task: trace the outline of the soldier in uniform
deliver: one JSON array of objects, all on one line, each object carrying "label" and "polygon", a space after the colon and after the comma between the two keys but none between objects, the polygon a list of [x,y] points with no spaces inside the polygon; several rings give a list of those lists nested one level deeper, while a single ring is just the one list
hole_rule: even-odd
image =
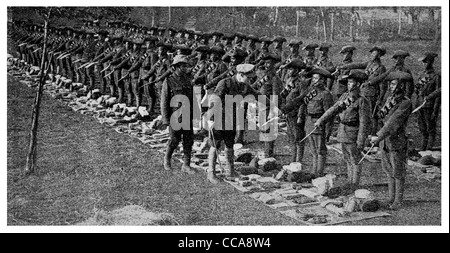
[{"label": "soldier in uniform", "polygon": [[[181,170],[189,174],[193,174],[196,172],[190,168],[190,164],[193,142],[192,116],[193,114],[191,104],[192,106],[193,89],[191,82],[190,68],[188,61],[184,55],[176,55],[171,67],[174,67],[174,73],[164,80],[161,95],[161,109],[163,124],[168,125],[170,134],[170,139],[168,143],[164,159],[164,170],[172,170],[171,161],[173,153],[182,139],[183,146],[183,164]],[[183,95],[187,97],[190,103],[188,107],[190,111],[189,128],[187,129],[183,129],[175,130],[171,124],[171,117],[173,112],[181,107],[171,107],[171,99],[177,95]]]},{"label": "soldier in uniform", "polygon": [[[395,65],[391,71],[401,71],[409,74],[413,77],[411,70],[405,67],[405,59],[411,55],[407,52],[402,50],[397,50],[392,57],[395,61]],[[413,79],[411,79],[411,82],[406,83],[405,90],[405,94],[410,100],[414,92],[414,86]],[[380,96],[384,95],[382,93]]]},{"label": "soldier in uniform", "polygon": [[418,120],[419,118],[419,129],[422,134],[422,141],[421,150],[431,150],[435,142],[437,122],[439,114],[441,101],[441,78],[439,74],[435,72],[433,67],[434,59],[437,57],[437,53],[427,52],[424,56],[419,58],[419,61],[425,66],[425,70],[419,74],[416,90],[417,98],[417,106],[426,103],[418,112],[419,112]]},{"label": "soldier in uniform", "polygon": [[131,104],[132,98],[132,93],[135,98],[135,104],[138,109],[141,105],[141,101],[142,95],[141,88],[140,69],[145,59],[142,58],[143,54],[144,54],[141,50],[142,45],[144,41],[138,38],[133,41],[133,50],[130,56],[131,56],[129,62],[131,66],[128,70],[128,74],[130,75],[131,79],[131,92],[129,89],[128,98],[128,103]]},{"label": "soldier in uniform", "polygon": [[[234,169],[234,149],[236,130],[236,111],[233,107],[233,119],[231,119],[222,111],[222,115],[221,124],[219,119],[214,119],[209,125],[211,146],[209,151],[208,160],[209,165],[207,171],[207,178],[211,183],[216,184],[219,182],[217,176],[216,178],[215,170],[217,159],[217,152],[220,147],[222,140],[225,145],[225,177],[235,177],[236,173]],[[229,95],[233,96],[240,95],[244,97],[248,95],[252,95],[256,96],[260,94],[250,86],[250,80],[254,74],[254,65],[248,64],[239,64],[236,68],[237,73],[220,81],[214,92],[221,101],[217,101],[211,98],[210,104],[210,108],[214,107],[216,103],[221,103],[223,109],[225,105],[225,96]],[[233,121],[233,129],[226,129],[225,120]]]},{"label": "soldier in uniform", "polygon": [[[351,70],[346,70],[337,68],[337,69],[333,75],[338,77],[337,78],[336,84],[332,92],[332,94],[336,94],[336,98],[340,98],[342,94],[346,92],[347,90],[347,81],[346,79],[342,79],[342,77],[347,76],[349,75],[350,71]],[[339,53],[343,56],[342,63],[341,65],[345,65],[353,62],[353,52],[356,48],[354,46],[348,45],[343,47],[342,48]]]},{"label": "soldier in uniform", "polygon": [[369,102],[366,98],[361,96],[359,88],[362,83],[368,78],[364,71],[360,70],[351,70],[348,76],[342,77],[342,80],[346,80],[348,85],[348,91],[341,96],[338,101],[319,118],[314,125],[319,128],[323,123],[331,119],[336,115],[339,115],[340,121],[337,137],[337,141],[341,143],[342,149],[347,167],[348,182],[354,185],[359,185],[361,173],[361,165],[359,163],[366,139],[370,129],[370,119],[371,115]]},{"label": "soldier in uniform", "polygon": [[222,37],[222,39],[224,42],[224,49],[226,52],[226,53],[230,52],[233,48],[232,41],[233,43],[234,35],[226,34],[225,33]]},{"label": "soldier in uniform", "polygon": [[308,68],[312,69],[314,65],[315,66],[317,62],[317,59],[315,55],[315,49],[319,47],[319,45],[314,43],[310,44],[309,44],[302,48],[306,53],[304,60],[304,61]]},{"label": "soldier in uniform", "polygon": [[[329,49],[332,45],[328,43],[322,43],[318,49],[320,53],[320,55],[317,61],[316,66],[323,68],[332,73],[335,71],[335,67],[331,60],[328,56]],[[333,78],[328,78],[327,81],[327,89],[331,91],[334,80]]]},{"label": "soldier in uniform", "polygon": [[287,41],[284,37],[279,36],[277,37],[276,37],[272,40],[274,44],[274,48],[275,50],[274,54],[278,55],[281,59],[283,62],[286,58],[283,52],[283,43]]},{"label": "soldier in uniform", "polygon": [[213,46],[216,46],[221,43],[221,39],[224,34],[220,32],[215,31],[211,33],[212,39],[211,37]]},{"label": "soldier in uniform", "polygon": [[389,198],[388,202],[390,208],[395,210],[401,207],[403,199],[406,175],[406,165],[408,147],[407,146],[406,127],[408,119],[412,111],[412,104],[410,99],[405,96],[405,83],[412,80],[412,76],[404,72],[396,71],[390,73],[386,79],[389,83],[389,96],[383,106],[379,111],[379,117],[383,125],[376,135],[370,137],[370,142],[374,145],[379,144],[381,150],[382,168],[389,178],[388,184],[389,194]]},{"label": "soldier in uniform", "polygon": [[157,37],[151,36],[144,37],[145,49],[145,53],[141,57],[143,61],[140,71],[140,76],[144,90],[144,94],[146,98],[147,102],[147,111],[152,114],[154,110],[156,91],[154,85],[149,82],[148,78],[143,79],[156,63],[158,59],[158,55],[156,51],[156,42],[158,41]]},{"label": "soldier in uniform", "polygon": [[[90,60],[94,59],[97,49],[97,43],[99,42],[93,39],[94,32],[89,31],[85,33],[87,34],[86,40],[87,44],[83,51],[83,54],[81,63],[84,64],[88,63]],[[83,84],[87,86],[87,81],[89,81],[89,84],[87,90],[91,91],[96,88],[95,87],[95,79],[94,66],[92,65],[88,67],[83,67],[81,70],[84,76]]]},{"label": "soldier in uniform", "polygon": [[287,72],[285,68],[286,68],[287,64],[288,64],[295,59],[299,59],[303,61],[303,59],[299,53],[299,49],[300,45],[304,42],[297,40],[294,39],[290,41],[288,45],[290,49],[290,53],[284,61],[283,61],[276,72],[280,74],[280,78],[284,81]]},{"label": "soldier in uniform", "polygon": [[246,36],[243,34],[239,32],[236,32],[234,35],[234,47],[233,47],[234,49],[238,48],[242,50],[246,50],[242,43],[243,43],[243,41]]},{"label": "soldier in uniform", "polygon": [[376,133],[378,129],[378,120],[377,111],[382,102],[383,98],[380,94],[380,86],[375,81],[375,84],[372,84],[372,80],[376,79],[378,76],[383,74],[386,70],[385,66],[381,62],[381,57],[386,54],[386,49],[376,46],[369,51],[371,54],[371,60],[366,62],[352,63],[344,65],[339,66],[338,69],[365,69],[366,74],[368,75],[368,80],[361,87],[361,95],[369,99],[370,104],[371,102],[372,118],[372,124],[371,131],[372,135]]},{"label": "soldier in uniform", "polygon": [[[302,60],[297,58],[292,60],[286,64],[284,68],[286,72],[284,81],[285,85],[284,89],[279,93],[283,101],[288,101],[296,97],[300,96],[300,94],[305,93],[308,87],[309,83],[305,81],[303,77],[300,73],[300,71],[306,68],[306,64]],[[287,124],[288,128],[287,129],[289,140],[292,148],[292,152],[293,156],[292,162],[302,162],[303,158],[304,150],[304,142],[299,141],[305,137],[305,115],[304,111],[305,107],[301,107],[303,111],[294,110],[286,114]]]},{"label": "soldier in uniform", "polygon": [[259,38],[254,35],[248,35],[247,37],[248,41],[247,50],[248,55],[245,61],[247,63],[251,64],[255,64],[255,62],[257,58],[259,55],[259,51],[256,46],[256,43],[260,43],[261,42]]},{"label": "soldier in uniform", "polygon": [[205,86],[204,87],[205,90],[214,89],[217,85],[219,81],[225,78],[233,76],[236,74],[236,66],[242,63],[244,63],[246,57],[248,56],[246,51],[245,51],[238,48],[234,50],[233,51],[231,57],[231,61],[229,66],[228,67],[227,71],[220,74],[213,79],[207,82]]},{"label": "soldier in uniform", "polygon": [[[276,72],[275,65],[276,64],[281,61],[281,57],[274,55],[270,54],[264,57],[260,60],[264,61],[264,70],[263,77],[257,81],[253,85],[253,89],[257,90],[269,100],[271,95],[275,96],[279,96],[282,88],[283,88],[282,81],[278,76]],[[273,157],[274,153],[274,141],[264,141],[264,153],[265,157]],[[242,130],[238,134],[239,141],[245,137],[243,136],[244,132]]]},{"label": "soldier in uniform", "polygon": [[168,38],[165,39],[165,43],[171,44],[175,44],[176,42],[176,38],[175,38],[177,31],[175,28],[171,27],[169,28],[168,29]]}]

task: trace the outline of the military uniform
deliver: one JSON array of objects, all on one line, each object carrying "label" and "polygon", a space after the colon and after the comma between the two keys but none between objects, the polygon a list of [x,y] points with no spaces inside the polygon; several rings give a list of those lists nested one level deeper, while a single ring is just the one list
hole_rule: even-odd
[{"label": "military uniform", "polygon": [[[346,82],[345,80],[342,80],[342,77],[349,75],[350,71],[351,70],[342,69],[338,69],[335,75],[337,78],[335,87],[332,92],[337,98],[341,97],[341,95],[347,91],[347,87]],[[353,62],[352,55],[353,57],[353,52],[356,48],[352,46],[345,46],[341,49],[340,54],[344,55],[344,57],[342,61],[342,65],[344,65],[349,64]]]},{"label": "military uniform", "polygon": [[[320,45],[319,50],[320,51],[322,52],[319,58],[317,59],[316,66],[319,67],[323,68],[332,73],[335,71],[335,67],[331,60],[328,56],[329,49],[331,45],[327,43],[324,43]],[[334,78],[332,76],[331,78],[327,78],[327,87],[329,91],[331,91],[333,82],[334,82]]]},{"label": "military uniform", "polygon": [[315,55],[315,49],[319,47],[319,45],[314,43],[313,44],[309,44],[304,47],[303,46],[303,50],[307,51],[307,52],[305,56],[304,61],[308,68],[312,68],[316,65],[317,61],[317,59]]}]

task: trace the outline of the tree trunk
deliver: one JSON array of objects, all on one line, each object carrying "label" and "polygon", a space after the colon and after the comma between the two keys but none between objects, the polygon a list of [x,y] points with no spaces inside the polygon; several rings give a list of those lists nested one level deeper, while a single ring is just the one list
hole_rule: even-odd
[{"label": "tree trunk", "polygon": [[278,7],[275,7],[275,14],[273,26],[275,26],[273,27],[277,26],[278,16],[279,11]]},{"label": "tree trunk", "polygon": [[48,24],[50,17],[51,8],[50,8],[44,22],[44,29],[43,48],[39,76],[39,81],[38,90],[34,102],[32,114],[32,123],[30,135],[30,139],[29,148],[26,161],[25,173],[27,174],[34,173],[36,168],[36,152],[38,123],[40,110],[40,106],[43,89],[44,84],[47,73],[46,67],[47,45]]},{"label": "tree trunk", "polygon": [[435,39],[434,37],[435,42],[439,42],[441,38],[441,20],[442,10],[437,17],[437,19],[435,23]]},{"label": "tree trunk", "polygon": [[168,10],[168,22],[170,25],[171,21],[171,8],[169,5]]},{"label": "tree trunk", "polygon": [[397,34],[399,35],[401,34],[402,24],[402,13],[401,8],[399,8],[397,9],[398,15],[398,30]]},{"label": "tree trunk", "polygon": [[350,29],[349,33],[351,42],[354,42],[355,41],[354,30],[354,16],[355,14],[353,10],[352,10],[350,18]]},{"label": "tree trunk", "polygon": [[319,33],[320,27],[320,17],[321,16],[317,15],[316,20],[316,28],[315,26],[316,34],[316,39],[319,40],[320,40],[320,31]]},{"label": "tree trunk", "polygon": [[322,22],[323,26],[324,40],[325,41],[327,41],[327,37],[326,26],[325,14],[322,8],[321,7]]},{"label": "tree trunk", "polygon": [[330,28],[330,40],[333,41],[334,41],[334,17],[335,13],[333,12],[331,12]]},{"label": "tree trunk", "polygon": [[299,25],[300,15],[300,11],[297,10],[296,13],[296,37],[299,37]]}]

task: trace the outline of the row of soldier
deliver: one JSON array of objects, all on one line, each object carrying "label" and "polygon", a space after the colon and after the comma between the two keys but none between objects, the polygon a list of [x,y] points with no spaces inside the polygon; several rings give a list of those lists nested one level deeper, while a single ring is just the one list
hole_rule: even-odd
[{"label": "row of soldier", "polygon": [[[168,144],[164,160],[164,169],[171,170],[171,157],[179,142],[183,141],[184,156],[182,170],[188,173],[195,173],[189,166],[194,136],[192,129],[175,131],[170,126],[170,116],[175,109],[170,104],[170,98],[178,94],[190,95],[194,86],[202,86],[204,93],[213,92],[223,100],[225,95],[265,95],[269,101],[271,95],[279,96],[279,107],[287,119],[289,139],[294,152],[292,161],[302,162],[306,138],[312,157],[312,172],[318,176],[323,175],[327,156],[326,143],[332,134],[333,124],[338,121],[337,141],[341,143],[347,168],[349,183],[357,186],[360,180],[362,151],[367,144],[379,145],[382,152],[382,166],[389,179],[389,204],[397,208],[402,202],[406,168],[407,149],[406,126],[413,107],[410,99],[415,93],[417,104],[422,106],[419,112],[419,128],[422,135],[422,150],[432,149],[436,136],[436,125],[440,107],[440,76],[434,71],[433,64],[437,54],[428,52],[418,60],[424,63],[424,69],[415,80],[411,71],[404,66],[405,59],[410,54],[402,50],[395,51],[393,57],[395,64],[388,70],[380,60],[387,53],[384,48],[376,46],[369,50],[371,58],[368,62],[353,62],[352,58],[355,47],[348,45],[339,50],[344,60],[339,64],[333,64],[327,55],[331,46],[327,43],[306,45],[302,48],[307,54],[300,56],[301,41],[293,40],[288,43],[290,53],[285,55],[282,48],[287,39],[280,37],[272,39],[239,33],[227,35],[217,32],[207,34],[199,32],[153,27],[149,29],[119,21],[107,23],[107,27],[101,30],[95,20],[80,29],[68,28],[50,29],[47,46],[50,71],[64,75],[77,82],[82,82],[91,90],[96,88],[96,76],[99,80],[101,92],[106,92],[108,86],[111,96],[118,96],[118,101],[137,106],[142,106],[142,90],[147,100],[148,112],[155,112],[155,102],[160,98],[163,121],[169,127],[171,138]],[[209,154],[208,180],[214,183],[218,182],[215,172],[217,152],[221,142],[225,144],[225,176],[235,176],[232,157],[234,153],[233,147],[236,142],[244,143],[244,130],[215,130],[210,131],[211,148]],[[33,65],[39,65],[42,51],[42,27],[18,23],[14,35],[22,60]],[[274,141],[264,141],[264,153],[266,157],[274,156]],[[315,52],[317,48],[321,55],[316,59]]]}]

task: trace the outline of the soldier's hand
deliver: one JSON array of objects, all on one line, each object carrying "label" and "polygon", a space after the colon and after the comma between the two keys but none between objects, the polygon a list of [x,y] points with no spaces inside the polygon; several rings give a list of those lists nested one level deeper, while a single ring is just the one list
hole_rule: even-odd
[{"label": "soldier's hand", "polygon": [[322,124],[322,122],[321,121],[317,121],[314,123],[314,127],[316,128],[320,128]]},{"label": "soldier's hand", "polygon": [[379,143],[380,141],[379,137],[377,136],[370,136],[370,143],[373,145],[375,145]]}]

